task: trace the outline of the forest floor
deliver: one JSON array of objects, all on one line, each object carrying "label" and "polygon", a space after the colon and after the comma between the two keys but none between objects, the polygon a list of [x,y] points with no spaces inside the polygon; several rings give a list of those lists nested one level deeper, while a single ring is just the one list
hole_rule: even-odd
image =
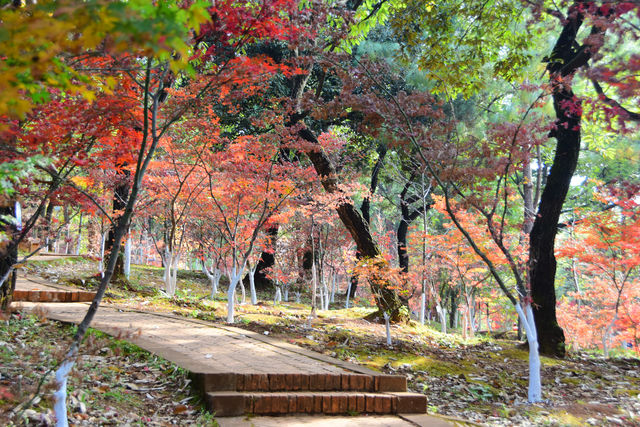
[{"label": "forest floor", "polygon": [[[528,359],[527,348],[517,341],[478,337],[464,341],[458,334],[443,334],[415,322],[392,326],[393,346],[386,346],[384,326],[362,319],[373,310],[369,308],[335,309],[319,312],[318,317],[308,324],[309,306],[304,304],[263,302],[256,306],[248,304],[237,306],[236,326],[253,330],[335,357],[387,373],[407,374],[410,390],[427,394],[430,413],[452,416],[491,425],[640,425],[640,361],[636,359],[604,359],[592,354],[572,353],[565,359],[542,358],[543,404],[531,405],[526,402]],[[203,274],[195,272],[179,272],[179,292],[171,299],[162,293],[162,269],[136,266],[133,270],[130,284],[111,286],[104,302],[151,311],[168,312],[198,319],[225,322],[226,303],[220,294],[212,300]],[[30,274],[38,274],[47,279],[65,285],[74,284],[90,289],[93,285],[90,276],[96,272],[96,261],[64,259],[47,262],[34,262],[28,268]],[[153,400],[155,408],[141,412],[134,407],[131,413],[163,414],[143,424],[199,424],[208,421],[190,401],[183,387],[182,395],[169,393]],[[144,370],[143,381],[158,381],[158,385],[144,385],[148,388],[163,387],[153,393],[164,394],[168,382],[180,384],[187,379],[177,370],[175,378],[168,379],[162,369],[172,369],[158,361],[163,368]],[[135,352],[119,356],[100,343],[97,356],[117,364],[145,364],[130,358],[143,353]],[[126,397],[88,405],[113,408],[111,413],[126,413],[128,402]],[[119,379],[115,383],[105,378],[104,387],[120,387],[124,384],[136,384],[135,379]],[[106,362],[99,368],[125,375],[121,366],[114,370]],[[77,386],[77,400],[92,388]],[[0,381],[0,411],[9,401],[1,395]],[[49,358],[56,353],[52,349]]]}]

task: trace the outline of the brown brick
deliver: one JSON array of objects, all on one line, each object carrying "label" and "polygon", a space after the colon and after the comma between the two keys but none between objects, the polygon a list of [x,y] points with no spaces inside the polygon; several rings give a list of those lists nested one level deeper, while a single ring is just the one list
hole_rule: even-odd
[{"label": "brown brick", "polygon": [[384,412],[383,409],[383,400],[385,396],[379,395],[377,396],[376,396],[374,405],[375,411],[375,413],[380,414]]},{"label": "brown brick", "polygon": [[375,413],[375,401],[376,395],[370,394],[368,394],[364,397],[366,397],[365,410],[368,413]]},{"label": "brown brick", "polygon": [[341,396],[339,395],[333,394],[331,397],[331,402],[329,414],[339,414],[340,412],[340,404]]},{"label": "brown brick", "polygon": [[345,391],[348,390],[349,390],[350,374],[343,374],[341,377],[341,385],[340,389]]},{"label": "brown brick", "polygon": [[28,301],[29,293],[28,291],[22,290],[15,290],[13,293],[13,301]]},{"label": "brown brick", "polygon": [[251,374],[245,374],[244,377],[243,387],[243,391],[251,391],[255,390],[257,378],[253,377],[255,376]]},{"label": "brown brick", "polygon": [[381,396],[382,406],[382,413],[387,414],[393,413],[392,410],[392,396]]},{"label": "brown brick", "polygon": [[407,381],[405,376],[401,375],[380,375],[376,377],[376,386],[375,390],[381,392],[403,392],[407,390]]},{"label": "brown brick", "polygon": [[392,414],[396,414],[398,413],[397,409],[398,405],[398,397],[393,395],[391,395],[391,412]]},{"label": "brown brick", "polygon": [[323,395],[319,394],[314,394],[313,397],[313,409],[312,413],[322,413],[323,405]]},{"label": "brown brick", "polygon": [[331,403],[332,399],[330,395],[324,395],[322,401],[322,413],[327,414],[333,413],[331,411]]},{"label": "brown brick", "polygon": [[266,394],[260,394],[256,395],[256,399],[253,406],[253,413],[258,414],[267,414],[271,413],[271,402],[272,400],[270,395]]},{"label": "brown brick", "polygon": [[91,302],[97,293],[93,292],[83,291],[78,291],[78,297],[80,302]]},{"label": "brown brick", "polygon": [[245,386],[245,390],[250,391],[265,391],[265,384],[268,391],[268,381],[265,374],[249,374],[246,379]]},{"label": "brown brick", "polygon": [[357,406],[357,402],[358,396],[356,395],[350,395],[348,399],[348,405],[347,410],[350,412],[354,412],[354,413],[358,411]]},{"label": "brown brick", "polygon": [[236,391],[236,375],[231,373],[208,373],[203,375],[203,389],[205,392],[220,391]]},{"label": "brown brick", "polygon": [[288,396],[288,413],[296,413],[297,411],[297,395],[293,394],[292,394]]},{"label": "brown brick", "polygon": [[289,396],[285,394],[281,395],[273,395],[271,398],[271,413],[276,414],[287,414],[289,407]]},{"label": "brown brick", "polygon": [[364,383],[363,390],[368,391],[374,391],[374,381],[373,376],[367,375],[366,375],[364,379]]},{"label": "brown brick", "polygon": [[314,405],[314,399],[313,395],[309,394],[305,394],[303,395],[299,395],[296,400],[297,400],[297,410],[296,412],[300,413],[304,413],[308,414],[313,413]]},{"label": "brown brick", "polygon": [[396,413],[426,413],[427,401],[426,396],[421,394],[415,393],[392,393],[392,395],[397,396],[397,404]]},{"label": "brown brick", "polygon": [[363,394],[359,394],[357,397],[357,407],[356,411],[359,413],[361,413],[365,412],[366,408],[366,396]]},{"label": "brown brick", "polygon": [[248,414],[253,414],[254,412],[255,396],[245,394],[245,413]]},{"label": "brown brick", "polygon": [[72,292],[71,295],[71,302],[78,302],[79,300],[79,296],[78,292]]},{"label": "brown brick", "polygon": [[236,374],[235,377],[236,384],[235,385],[235,389],[238,391],[245,391],[244,384],[246,376],[245,374]]},{"label": "brown brick", "polygon": [[246,411],[245,402],[246,396],[242,394],[233,392],[229,393],[219,392],[213,392],[207,394],[208,405],[211,411],[220,416],[234,416],[243,415]]},{"label": "brown brick", "polygon": [[336,391],[341,389],[341,375],[339,374],[326,374],[325,379],[325,387],[324,389],[328,391]]},{"label": "brown brick", "polygon": [[355,374],[350,376],[348,389],[350,390],[357,391],[364,391],[366,390],[365,383],[365,379],[368,377],[365,375]]},{"label": "brown brick", "polygon": [[345,393],[343,393],[336,397],[339,398],[338,403],[338,413],[341,414],[346,414],[348,411],[348,405],[350,396]]},{"label": "brown brick", "polygon": [[310,390],[310,383],[309,385],[310,380],[310,376],[307,374],[296,374],[296,381],[298,382],[299,386],[299,390],[306,391]]},{"label": "brown brick", "polygon": [[324,390],[325,388],[326,379],[326,375],[324,374],[311,374],[310,377],[309,389],[312,390]]},{"label": "brown brick", "polygon": [[284,389],[290,391],[298,391],[299,389],[299,385],[296,381],[295,374],[284,374]]},{"label": "brown brick", "polygon": [[280,374],[269,374],[268,377],[269,384],[269,388],[268,389],[272,391],[280,391],[285,390],[285,379],[284,375]]},{"label": "brown brick", "polygon": [[258,390],[263,391],[268,391],[269,389],[269,384],[268,375],[266,374],[258,374]]}]

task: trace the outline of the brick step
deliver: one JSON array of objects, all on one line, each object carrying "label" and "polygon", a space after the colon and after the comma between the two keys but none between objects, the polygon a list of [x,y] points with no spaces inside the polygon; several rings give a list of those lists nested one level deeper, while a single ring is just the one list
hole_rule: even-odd
[{"label": "brick step", "polygon": [[379,392],[407,392],[407,381],[404,375],[377,375],[355,374],[348,373],[344,374],[247,374],[225,373],[193,373],[192,377],[195,387],[204,393],[222,391],[255,392],[306,391],[344,391]]},{"label": "brick step", "polygon": [[348,414],[366,414],[427,413],[427,403],[426,396],[421,394],[404,392],[378,393],[344,392],[227,392],[210,392],[206,394],[207,408],[217,416],[238,416],[246,414],[264,415],[305,414],[325,414],[329,415]]},{"label": "brick step", "polygon": [[13,293],[12,301],[44,302],[91,302],[96,294],[95,292],[76,290],[71,291],[55,290],[20,290],[16,289]]}]

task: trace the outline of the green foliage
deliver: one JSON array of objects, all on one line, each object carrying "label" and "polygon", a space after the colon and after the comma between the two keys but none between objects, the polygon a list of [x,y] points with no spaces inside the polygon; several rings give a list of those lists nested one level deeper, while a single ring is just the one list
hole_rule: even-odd
[{"label": "green foliage", "polygon": [[50,159],[40,155],[36,155],[22,160],[9,161],[0,163],[0,197],[11,197],[15,192],[15,185],[22,180],[27,178],[36,172],[38,167],[45,167],[51,163]]},{"label": "green foliage", "polygon": [[21,119],[34,105],[48,100],[48,88],[58,88],[71,93],[79,93],[92,100],[93,96],[91,75],[75,71],[66,61],[91,50],[101,49],[113,53],[130,52],[143,56],[154,55],[170,61],[173,69],[189,67],[185,59],[189,56],[186,41],[192,29],[197,31],[200,24],[208,18],[204,2],[196,2],[188,8],[183,8],[173,2],[153,2],[149,0],[117,1],[91,0],[47,0],[17,8],[4,8],[0,10],[0,51],[4,55],[0,65],[0,114]]},{"label": "green foliage", "polygon": [[508,0],[472,1],[447,1],[437,2],[418,0],[377,1],[366,0],[356,13],[356,23],[351,30],[351,38],[341,47],[348,52],[355,46],[362,43],[375,27],[385,24],[392,28],[403,49],[402,56],[409,64],[417,64],[423,77],[435,83],[434,91],[446,93],[453,98],[458,94],[469,97],[481,90],[496,76],[509,82],[519,80],[522,76],[522,70],[528,66],[533,56],[530,50],[532,43],[532,35],[525,24],[526,14],[520,2]]}]

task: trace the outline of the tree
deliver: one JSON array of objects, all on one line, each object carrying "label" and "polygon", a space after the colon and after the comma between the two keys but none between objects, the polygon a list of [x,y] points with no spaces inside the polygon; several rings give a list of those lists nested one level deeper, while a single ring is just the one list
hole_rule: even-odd
[{"label": "tree", "polygon": [[[281,210],[286,202],[299,188],[300,184],[295,183],[287,166],[277,163],[278,144],[274,144],[274,138],[277,142],[278,135],[265,135],[261,139],[248,136],[235,141],[222,151],[200,154],[200,166],[207,177],[208,184],[207,193],[214,207],[216,227],[229,247],[228,259],[226,263],[229,285],[227,295],[228,303],[227,322],[234,323],[235,291],[245,271],[246,266],[261,233],[273,216],[277,215],[282,222],[287,217]],[[233,185],[233,192],[228,191],[229,185]]]},{"label": "tree", "polygon": [[604,355],[608,358],[611,342],[618,343],[628,340],[634,347],[636,352],[640,351],[637,333],[640,319],[637,315],[640,295],[638,286],[640,258],[637,254],[640,247],[640,217],[638,213],[637,186],[624,183],[617,188],[603,188],[596,196],[604,205],[615,205],[614,209],[601,212],[590,212],[574,225],[577,237],[564,240],[557,253],[560,258],[569,257],[575,260],[577,269],[576,274],[586,279],[580,287],[567,295],[561,305],[565,311],[560,316],[566,329],[570,332],[568,340],[576,346],[596,346],[602,348]]},{"label": "tree", "polygon": [[117,61],[121,79],[130,79],[137,89],[139,106],[136,112],[142,132],[134,168],[133,181],[124,211],[116,220],[114,244],[104,276],[101,281],[93,302],[79,326],[65,359],[56,372],[56,378],[60,386],[55,395],[56,403],[55,408],[59,425],[67,425],[65,404],[66,392],[66,380],[83,337],[97,310],[114,270],[121,241],[129,225],[142,184],[144,175],[160,141],[170,128],[196,106],[200,100],[208,96],[229,93],[227,84],[229,75],[247,76],[262,63],[247,63],[241,56],[218,64],[211,62],[211,53],[200,56],[200,67],[209,67],[205,76],[189,87],[185,96],[177,92],[172,93],[176,99],[175,103],[161,105],[171,91],[170,87],[176,80],[169,78],[171,72],[193,69],[187,61],[186,43],[187,35],[192,30],[209,41],[225,43],[230,47],[232,52],[238,52],[245,41],[240,35],[249,34],[255,38],[279,30],[280,16],[279,10],[270,11],[273,15],[264,16],[254,30],[245,20],[238,20],[239,16],[262,12],[254,9],[247,14],[247,10],[222,1],[208,10],[212,16],[210,23],[215,23],[219,12],[228,16],[227,24],[236,23],[233,33],[229,27],[220,35],[211,27],[197,28],[203,17],[202,8],[197,4],[184,9],[174,5],[162,3],[158,5],[146,3],[141,7],[138,25],[155,30],[150,33],[162,40],[161,48],[142,50],[131,55],[105,58],[106,62]]}]

